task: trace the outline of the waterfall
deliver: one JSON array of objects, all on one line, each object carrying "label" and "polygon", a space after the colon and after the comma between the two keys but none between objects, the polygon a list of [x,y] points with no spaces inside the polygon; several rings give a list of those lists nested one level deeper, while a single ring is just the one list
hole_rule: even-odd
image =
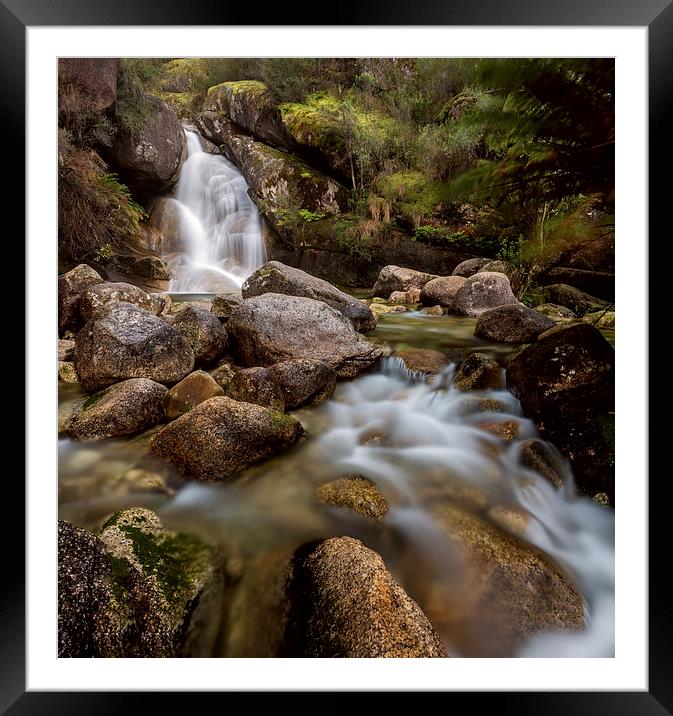
[{"label": "waterfall", "polygon": [[195,292],[204,293],[237,291],[247,277],[266,261],[259,212],[247,193],[248,186],[238,169],[223,156],[208,153],[203,150],[199,136],[195,131],[185,130],[187,142],[187,157],[182,167],[173,198],[165,200],[162,211],[162,228],[169,224],[174,233],[178,250],[165,256],[171,270],[172,277],[169,286],[171,292]]}]

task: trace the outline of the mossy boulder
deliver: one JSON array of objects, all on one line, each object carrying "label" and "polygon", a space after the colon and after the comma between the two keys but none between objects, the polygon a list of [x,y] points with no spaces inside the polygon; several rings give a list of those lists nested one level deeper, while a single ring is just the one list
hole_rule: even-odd
[{"label": "mossy boulder", "polygon": [[291,605],[284,647],[285,655],[305,657],[345,657],[366,658],[389,657],[446,657],[445,648],[425,615],[388,571],[381,557],[358,540],[350,537],[334,537],[299,550],[293,559],[292,574],[288,584],[287,598]]},{"label": "mossy boulder", "polygon": [[224,363],[209,371],[209,373],[218,384],[226,391],[234,376],[236,371],[233,368],[231,363],[225,361]]},{"label": "mossy boulder", "polygon": [[376,321],[369,308],[361,302],[324,280],[313,276],[301,270],[288,266],[277,261],[269,261],[247,278],[242,287],[243,299],[268,293],[307,297],[322,301],[341,313],[352,322],[355,329],[361,332],[372,330],[376,327]]},{"label": "mossy boulder", "polygon": [[97,271],[85,264],[81,264],[58,277],[58,297],[59,335],[63,335],[65,330],[78,330],[83,324],[79,309],[79,302],[82,295],[87,289],[97,284],[103,283],[103,279]]},{"label": "mossy boulder", "polygon": [[546,302],[560,305],[570,309],[578,316],[581,317],[589,313],[607,309],[610,304],[606,301],[590,295],[572,286],[564,284],[552,284],[544,287],[543,294]]},{"label": "mossy boulder", "polygon": [[477,390],[491,390],[503,387],[502,370],[496,361],[485,353],[475,352],[466,357],[459,366],[454,377],[453,385],[462,392]]},{"label": "mossy boulder", "polygon": [[101,439],[140,432],[157,424],[164,419],[163,401],[168,389],[164,386],[146,378],[133,378],[116,384],[89,397],[70,417],[64,431],[69,437],[79,440]]},{"label": "mossy boulder", "polygon": [[374,317],[377,318],[383,315],[397,313],[403,313],[407,311],[406,306],[400,305],[387,305],[379,303],[373,303],[370,305],[370,309]]},{"label": "mossy boulder", "polygon": [[478,272],[472,276],[466,279],[464,284],[457,291],[453,300],[452,313],[463,316],[476,317],[490,309],[502,305],[519,303],[512,291],[509,280],[505,274],[494,272]]},{"label": "mossy boulder", "polygon": [[614,272],[588,270],[581,268],[554,266],[538,276],[538,281],[543,284],[562,284],[569,285],[591,295],[609,301],[614,301],[615,295],[615,276]]},{"label": "mossy boulder", "polygon": [[146,378],[165,384],[174,384],[191,372],[194,366],[194,354],[188,342],[171,326],[161,319],[131,304],[120,302],[113,302],[81,329],[76,338],[75,357],[75,367],[85,390],[94,391],[120,381],[132,378]]},{"label": "mossy boulder", "polygon": [[467,279],[459,276],[447,276],[433,279],[424,285],[420,292],[420,302],[425,306],[434,306],[438,305],[450,310],[453,306],[455,296]]},{"label": "mossy boulder", "polygon": [[374,366],[383,354],[381,348],[368,342],[356,332],[350,320],[323,302],[309,298],[268,293],[245,300],[243,305],[231,314],[227,328],[233,338],[233,349],[244,366],[269,366],[282,361],[299,358],[323,361],[332,367],[339,378],[351,378]]},{"label": "mossy boulder", "polygon": [[509,343],[526,343],[535,341],[540,334],[556,325],[555,321],[542,315],[538,312],[527,307],[522,304],[509,304],[487,310],[480,315],[475,326],[474,335],[485,340]]},{"label": "mossy boulder", "polygon": [[435,275],[412,269],[391,265],[383,267],[372,290],[374,296],[387,299],[394,291],[407,291],[414,288],[422,289],[430,280],[437,278]]},{"label": "mossy boulder", "polygon": [[302,425],[291,416],[256,405],[237,401],[227,397],[214,397],[201,403],[165,427],[152,438],[150,445],[152,451],[158,456],[172,462],[185,477],[209,481],[228,479],[241,469],[285,450],[296,442],[303,433]]},{"label": "mossy boulder", "polygon": [[553,319],[556,323],[574,320],[577,318],[575,313],[567,307],[549,303],[544,303],[534,307],[534,310],[544,316]]},{"label": "mossy boulder", "polygon": [[244,131],[267,144],[293,149],[294,143],[281,118],[281,113],[272,93],[264,83],[251,80],[225,82],[209,88],[203,110],[220,112]]},{"label": "mossy boulder", "polygon": [[228,344],[228,335],[220,320],[207,308],[196,305],[189,305],[178,312],[172,324],[173,328],[188,342],[193,351],[197,364],[208,364],[220,357],[226,349]]},{"label": "mossy boulder", "polygon": [[477,273],[482,268],[492,261],[492,259],[484,258],[470,258],[458,264],[454,269],[452,275],[467,278]]},{"label": "mossy boulder", "polygon": [[590,323],[599,329],[606,329],[610,330],[615,328],[615,311],[597,311],[597,312],[586,314],[583,319]]},{"label": "mossy boulder", "polygon": [[235,400],[263,406],[281,412],[285,411],[285,399],[281,389],[270,376],[268,368],[260,367],[254,367],[237,371],[227,388],[227,396]]},{"label": "mossy boulder", "polygon": [[[151,510],[136,508],[116,513],[104,526],[99,537],[62,520],[58,524],[58,657],[166,657],[206,655],[212,647],[203,636],[192,632],[191,627],[215,602],[223,587],[223,572],[220,559],[214,549],[192,537],[168,531]],[[217,611],[209,616],[216,619]]]},{"label": "mossy boulder", "polygon": [[182,162],[186,155],[186,142],[183,129],[175,112],[164,102],[156,97],[145,95],[144,102],[147,110],[138,128],[131,129],[123,125],[119,125],[109,159],[110,163],[133,192],[134,196],[144,201],[171,188],[177,179]]},{"label": "mossy boulder", "polygon": [[161,69],[160,85],[163,91],[170,93],[187,93],[198,92],[206,85],[208,76],[208,69],[203,58],[177,58],[165,63]]},{"label": "mossy boulder", "polygon": [[171,420],[176,418],[192,409],[197,405],[210,398],[224,395],[224,390],[210,374],[197,369],[167,391],[163,399],[163,404],[166,417]]},{"label": "mossy boulder", "polygon": [[139,288],[131,284],[120,282],[103,282],[89,288],[80,296],[79,309],[84,322],[91,320],[103,307],[113,302],[123,302],[135,305],[148,312],[156,314],[161,311],[161,303]]},{"label": "mossy boulder", "polygon": [[357,513],[363,516],[379,521],[384,519],[388,511],[388,506],[386,500],[372,481],[361,476],[353,475],[337,479],[320,486],[316,491],[316,495],[320,501],[326,504],[340,507]]}]

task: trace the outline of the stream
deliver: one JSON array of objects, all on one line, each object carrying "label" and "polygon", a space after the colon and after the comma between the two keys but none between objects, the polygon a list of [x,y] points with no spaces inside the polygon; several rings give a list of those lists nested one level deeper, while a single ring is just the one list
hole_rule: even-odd
[{"label": "stream", "polygon": [[[369,338],[397,349],[410,347],[440,349],[452,360],[449,365],[430,385],[392,356],[383,360],[379,370],[339,384],[331,400],[320,406],[294,411],[308,435],[287,453],[243,471],[230,481],[210,484],[185,481],[172,467],[149,454],[147,441],[159,426],[139,436],[88,443],[59,440],[59,517],[93,531],[114,511],[136,505],[154,509],[168,528],[189,532],[222,547],[232,579],[225,602],[208,627],[217,630],[214,652],[203,656],[278,656],[286,607],[283,596],[284,570],[291,553],[308,541],[338,535],[355,536],[381,555],[393,575],[425,612],[445,643],[449,656],[614,656],[614,512],[576,494],[567,465],[564,488],[557,490],[539,474],[521,466],[517,453],[522,440],[538,436],[534,424],[523,415],[517,399],[506,390],[462,393],[450,384],[457,362],[477,349],[501,361],[519,347],[487,343],[473,336],[474,319],[406,313],[385,315]],[[585,630],[575,633],[540,634],[522,644],[512,641],[505,627],[508,616],[497,604],[473,603],[472,574],[441,527],[436,509],[443,504],[458,505],[463,512],[517,534],[519,538],[552,558],[581,594],[584,600]],[[315,489],[329,480],[356,473],[374,481],[391,508],[382,523],[318,502]],[[517,422],[518,437],[505,445],[476,424],[494,418]],[[60,418],[85,397],[77,385],[59,384]],[[476,397],[501,401],[505,410],[496,414],[465,410]],[[363,445],[372,436],[379,440]]]}]

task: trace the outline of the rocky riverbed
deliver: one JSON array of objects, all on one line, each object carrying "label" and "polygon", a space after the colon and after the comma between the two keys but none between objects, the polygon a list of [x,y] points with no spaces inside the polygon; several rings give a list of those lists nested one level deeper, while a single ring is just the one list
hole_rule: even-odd
[{"label": "rocky riverbed", "polygon": [[[481,260],[461,263],[449,277],[385,266],[372,289],[351,296],[325,281],[273,260],[248,277],[239,294],[194,297],[149,293],[129,284],[108,282],[84,264],[59,278],[59,655],[64,656],[308,656],[381,657],[510,656],[525,653],[555,655],[555,634],[574,634],[577,655],[609,656],[612,635],[599,627],[592,607],[610,602],[610,572],[614,487],[614,307],[565,284],[546,285],[540,306],[523,306],[512,289],[518,278],[504,262]],[[588,541],[595,546],[590,567],[580,554]]]}]

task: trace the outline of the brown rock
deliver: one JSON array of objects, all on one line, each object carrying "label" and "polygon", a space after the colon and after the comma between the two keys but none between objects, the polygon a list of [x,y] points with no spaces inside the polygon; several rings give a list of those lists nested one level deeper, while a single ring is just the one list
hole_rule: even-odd
[{"label": "brown rock", "polygon": [[123,302],[135,305],[150,313],[156,314],[161,312],[161,304],[150,296],[144,291],[136,286],[124,282],[112,283],[105,282],[95,285],[83,292],[79,302],[80,313],[84,321],[89,321],[105,306],[113,302]]},{"label": "brown rock", "polygon": [[[65,109],[70,113],[84,113],[88,112],[97,113],[113,113],[116,104],[117,86],[118,58],[64,58],[58,60],[59,86],[59,107]],[[68,92],[68,86],[74,88],[75,92]],[[67,98],[63,96],[67,92]]]},{"label": "brown rock", "polygon": [[387,502],[373,482],[366,478],[357,475],[343,477],[320,486],[316,492],[318,499],[325,504],[339,506],[378,521],[382,521],[389,510]]},{"label": "brown rock", "polygon": [[90,287],[103,282],[102,277],[92,268],[85,264],[80,264],[58,278],[58,302],[59,324],[59,334],[62,335],[66,329],[74,330],[79,329],[83,322],[80,315],[78,306],[81,295]]},{"label": "brown rock", "polygon": [[451,309],[453,305],[455,297],[458,291],[465,283],[466,279],[460,276],[445,276],[433,279],[424,285],[420,293],[420,302],[425,306],[440,306]]},{"label": "brown rock", "polygon": [[448,365],[448,361],[445,355],[438,351],[427,349],[415,349],[404,349],[396,352],[392,355],[399,358],[404,362],[407,369],[413,372],[420,372],[432,375],[438,374]]},{"label": "brown rock", "polygon": [[530,439],[523,442],[520,446],[520,460],[523,465],[541,475],[557,488],[561,488],[564,483],[564,478],[565,472],[561,456],[547,443],[536,439]]},{"label": "brown rock", "polygon": [[235,400],[262,406],[281,412],[285,411],[284,393],[270,375],[270,368],[256,367],[241,370],[236,372],[227,389],[227,396]]},{"label": "brown rock", "polygon": [[373,288],[373,295],[378,297],[387,298],[395,291],[406,291],[413,288],[422,289],[425,284],[437,276],[423,272],[397,266],[390,265],[384,267],[380,272],[376,282]]},{"label": "brown rock", "polygon": [[286,410],[293,410],[305,405],[317,405],[329,399],[332,395],[336,386],[336,373],[330,365],[322,361],[303,359],[295,359],[274,364],[268,370],[270,379],[281,388]]},{"label": "brown rock", "polygon": [[481,390],[490,390],[502,387],[503,379],[502,381],[501,369],[497,362],[484,353],[472,353],[461,363],[454,377],[454,384],[460,391]]},{"label": "brown rock", "polygon": [[205,307],[193,305],[188,305],[177,313],[172,325],[177,332],[181,334],[191,347],[194,353],[196,362],[202,364],[211,363],[224,353],[228,344],[228,337],[227,332],[218,318]]},{"label": "brown rock", "polygon": [[504,274],[492,272],[479,272],[466,279],[455,295],[452,310],[455,314],[471,317],[475,317],[489,309],[506,304],[519,304],[512,291],[509,280]]},{"label": "brown rock", "polygon": [[453,269],[452,275],[467,278],[477,273],[480,269],[491,261],[491,259],[485,258],[474,258],[463,261]]},{"label": "brown rock", "polygon": [[74,357],[75,340],[67,340],[59,339],[58,344],[58,361],[72,361]]},{"label": "brown rock", "polygon": [[170,420],[178,417],[209,398],[224,395],[224,390],[211,375],[201,370],[196,370],[174,386],[166,393],[163,403],[166,417]]},{"label": "brown rock", "polygon": [[487,432],[508,442],[510,442],[517,438],[519,433],[519,423],[511,420],[509,421],[499,421],[481,422],[476,424],[477,427]]},{"label": "brown rock", "polygon": [[509,304],[487,310],[479,316],[475,329],[474,335],[484,339],[498,342],[517,343],[526,343],[535,341],[541,333],[556,325],[553,320],[542,315],[538,312],[528,308],[522,304]]}]

